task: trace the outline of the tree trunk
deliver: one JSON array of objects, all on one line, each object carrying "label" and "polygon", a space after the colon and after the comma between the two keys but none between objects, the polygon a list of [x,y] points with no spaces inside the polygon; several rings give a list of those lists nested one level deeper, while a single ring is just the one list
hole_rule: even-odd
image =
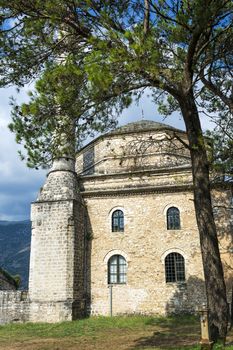
[{"label": "tree trunk", "polygon": [[190,147],[194,190],[194,201],[197,223],[199,231],[206,289],[207,301],[210,312],[210,331],[213,342],[219,339],[225,340],[227,329],[228,308],[226,296],[226,290],[222,265],[220,256],[216,226],[215,225],[211,200],[209,173],[209,167],[205,145],[199,117],[193,94],[191,91],[182,98],[180,104],[186,127]]}]

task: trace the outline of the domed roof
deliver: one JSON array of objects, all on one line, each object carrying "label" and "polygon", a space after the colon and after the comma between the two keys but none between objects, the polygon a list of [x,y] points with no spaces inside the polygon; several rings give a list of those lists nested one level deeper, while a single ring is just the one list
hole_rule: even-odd
[{"label": "domed roof", "polygon": [[163,130],[174,131],[185,134],[185,131],[175,128],[169,125],[157,122],[150,120],[139,120],[141,121],[132,122],[125,125],[119,127],[107,133],[101,135],[94,139],[83,147],[82,149],[77,152],[78,153],[82,150],[83,150],[106,137],[110,137],[116,135],[128,134],[135,133],[146,132]]},{"label": "domed roof", "polygon": [[169,130],[183,132],[185,131],[180,130],[168,125],[150,120],[139,120],[141,121],[132,122],[125,125],[117,128],[109,133],[108,134],[112,135],[119,134],[137,132],[143,131],[158,130]]}]

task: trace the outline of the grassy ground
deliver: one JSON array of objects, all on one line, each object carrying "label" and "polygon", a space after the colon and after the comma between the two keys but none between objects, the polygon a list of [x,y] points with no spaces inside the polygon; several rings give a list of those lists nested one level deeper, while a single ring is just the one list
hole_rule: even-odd
[{"label": "grassy ground", "polygon": [[[134,317],[105,317],[91,318],[72,322],[68,322],[56,324],[15,324],[0,326],[0,350],[11,350],[107,350],[152,350],[167,349],[180,350],[184,349],[195,350],[200,349],[199,342],[200,336],[199,327],[199,321],[195,318],[191,316],[163,318],[132,316]],[[228,340],[229,345],[227,347],[228,350],[233,350],[233,333]],[[216,346],[216,350],[222,348]]]}]

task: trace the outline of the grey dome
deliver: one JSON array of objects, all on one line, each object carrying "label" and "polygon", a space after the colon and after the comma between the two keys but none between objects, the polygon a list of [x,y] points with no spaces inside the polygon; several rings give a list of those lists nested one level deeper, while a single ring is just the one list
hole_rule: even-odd
[{"label": "grey dome", "polygon": [[150,120],[139,120],[141,121],[132,122],[125,125],[117,128],[109,133],[107,133],[111,135],[118,134],[128,133],[144,131],[159,130],[169,130],[181,132],[185,132],[183,131],[175,128],[169,125],[157,122]]}]

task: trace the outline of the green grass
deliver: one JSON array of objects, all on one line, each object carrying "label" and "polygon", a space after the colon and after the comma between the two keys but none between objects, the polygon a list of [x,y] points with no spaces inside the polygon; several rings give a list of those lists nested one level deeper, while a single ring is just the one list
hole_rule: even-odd
[{"label": "green grass", "polygon": [[66,322],[51,324],[39,323],[12,324],[0,326],[0,340],[14,338],[20,340],[32,338],[54,338],[75,337],[88,336],[86,337],[97,335],[100,331],[104,330],[113,329],[132,329],[144,327],[148,324],[153,323],[153,318],[143,317],[137,317],[94,317],[86,319],[70,322]]},{"label": "green grass", "polygon": [[[30,350],[39,349],[50,350],[62,349],[66,350],[73,346],[78,349],[80,344],[80,349],[88,349],[90,345],[92,349],[109,349],[109,340],[112,341],[111,350],[117,350],[121,345],[121,349],[134,350],[157,350],[161,349],[186,350],[200,350],[200,346],[198,342],[200,337],[199,333],[200,325],[198,318],[193,316],[171,317],[165,317],[124,316],[120,317],[93,317],[81,320],[70,322],[65,322],[53,324],[39,323],[12,324],[0,326],[0,349],[8,349],[15,348],[24,350],[27,343]],[[31,342],[39,343],[40,347],[30,347]],[[216,345],[214,350],[222,350],[221,346]],[[228,350],[233,350],[232,345],[225,348]],[[51,345],[51,339],[55,340]],[[129,346],[123,344],[129,342]]]},{"label": "green grass", "polygon": [[179,326],[185,326],[198,323],[197,322],[196,318],[192,316],[180,317],[172,317],[166,318],[160,317],[130,316],[126,316],[124,317],[121,316],[117,317],[93,317],[81,320],[70,322],[54,323],[56,324],[38,323],[11,324],[0,326],[0,339],[16,337],[17,339],[34,337],[49,338],[77,337],[84,336],[91,336],[97,334],[100,330],[115,329],[135,329],[137,328],[144,329],[148,326],[153,326],[168,327],[175,330]]}]

